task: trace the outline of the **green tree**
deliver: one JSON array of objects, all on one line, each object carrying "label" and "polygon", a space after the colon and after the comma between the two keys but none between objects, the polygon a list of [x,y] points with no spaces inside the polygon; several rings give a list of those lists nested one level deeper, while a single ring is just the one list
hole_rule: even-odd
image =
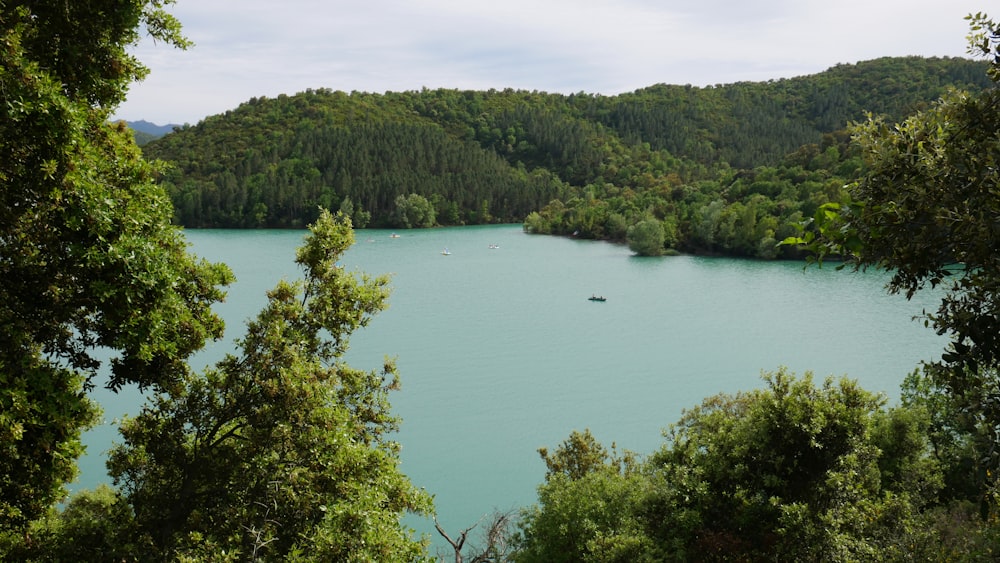
[{"label": "green tree", "polygon": [[533,210],[525,219],[523,223],[523,228],[525,232],[535,234],[551,234],[551,226],[547,219],[537,212]]},{"label": "green tree", "polygon": [[[937,103],[893,126],[880,118],[871,118],[853,129],[867,166],[861,179],[848,186],[850,202],[828,204],[818,209],[810,232],[791,241],[806,244],[820,260],[829,255],[841,256],[855,269],[874,267],[892,272],[887,287],[891,293],[903,293],[909,298],[925,287],[943,287],[944,293],[937,311],[927,314],[927,323],[951,341],[933,373],[945,390],[961,403],[960,409],[976,420],[972,426],[988,430],[991,447],[980,460],[993,477],[986,484],[993,487],[1000,464],[1000,395],[996,378],[1000,367],[1000,255],[996,251],[1000,233],[1000,139],[1000,90],[994,88],[975,95],[952,90]],[[970,53],[988,56],[992,63],[989,76],[1000,81],[1000,37],[997,24],[981,13],[971,17]]]},{"label": "green tree", "polygon": [[851,380],[828,378],[817,385],[809,373],[800,378],[783,369],[764,375],[766,387],[748,392],[710,396],[666,430],[667,443],[647,458],[638,461],[632,454],[620,457],[601,446],[588,432],[575,432],[553,454],[540,450],[547,467],[546,480],[538,489],[538,504],[523,512],[518,561],[834,561],[991,560],[997,529],[981,524],[960,490],[949,489],[949,458],[964,458],[966,447],[946,435],[957,427],[941,419],[953,413],[947,406],[927,404],[923,380],[910,379],[902,406],[886,409],[884,397],[864,390]]},{"label": "green tree", "polygon": [[126,50],[139,40],[141,27],[156,39],[185,48],[177,22],[162,9],[170,0],[90,0],[77,2],[4,2],[0,7],[0,181],[0,461],[0,528],[24,526],[64,495],[63,484],[75,476],[81,430],[93,422],[97,410],[86,394],[102,362],[93,352],[97,346],[111,351],[110,388],[137,382],[140,386],[169,387],[185,374],[185,359],[208,339],[221,336],[222,324],[209,307],[223,295],[218,288],[232,277],[225,267],[199,262],[189,255],[181,232],[170,224],[171,202],[153,180],[154,168],[144,161],[124,125],[107,125],[108,117],[124,97],[129,83],[146,75],[146,69]]},{"label": "green tree", "polygon": [[353,227],[362,229],[366,227],[371,218],[371,214],[364,210],[360,206],[356,207],[349,196],[345,196],[341,202],[339,208],[339,212],[351,220]]},{"label": "green tree", "polygon": [[[884,398],[862,390],[855,381],[826,379],[822,385],[813,385],[810,373],[799,379],[784,370],[765,375],[766,389],[708,398],[700,406],[689,411],[667,433],[667,444],[649,459],[654,485],[643,510],[647,529],[665,558],[681,560],[890,560],[901,555],[909,528],[915,524],[910,518],[922,505],[922,498],[903,487],[892,475],[915,476],[905,484],[926,483],[933,491],[937,477],[912,466],[927,445],[921,440],[893,441],[895,434],[877,433],[887,415],[882,409]],[[908,429],[916,420],[899,417],[893,419]],[[902,436],[920,435],[920,425],[913,431],[899,431]],[[880,448],[891,443],[892,459]],[[882,472],[883,465],[895,467],[895,473]]]},{"label": "green tree", "polygon": [[433,227],[436,223],[436,216],[433,204],[429,200],[418,194],[411,194],[407,195],[399,195],[395,200],[395,212],[394,214],[396,226],[404,228],[426,228]]},{"label": "green tree", "polygon": [[627,239],[629,247],[631,250],[641,256],[657,256],[662,255],[664,251],[665,233],[663,225],[660,221],[654,218],[647,218],[629,227],[627,231]]},{"label": "green tree", "polygon": [[132,510],[110,486],[101,484],[96,490],[85,490],[73,495],[62,509],[50,508],[44,517],[32,522],[28,530],[29,541],[25,541],[25,535],[12,533],[6,534],[0,533],[0,555],[7,561],[39,562],[62,561],[131,561],[144,551],[135,541]]},{"label": "green tree", "polygon": [[430,496],[414,487],[399,470],[398,445],[387,436],[397,428],[398,420],[390,414],[387,393],[400,384],[393,363],[387,360],[381,372],[356,370],[342,362],[350,334],[386,306],[388,278],[353,275],[336,265],[354,239],[349,220],[324,210],[295,258],[304,271],[303,282],[282,282],[268,293],[268,303],[239,342],[240,356],[229,355],[202,376],[191,375],[177,391],[157,395],[151,405],[121,426],[125,443],[113,450],[109,464],[113,478],[134,509],[138,527],[162,558],[195,557],[311,561],[408,561],[421,559],[425,548],[399,520],[406,511],[429,512]]},{"label": "green tree", "polygon": [[944,368],[936,364],[928,364],[910,373],[901,386],[901,403],[907,409],[924,411],[929,419],[926,432],[930,446],[929,456],[941,465],[943,472],[942,502],[967,500],[979,504],[986,477],[985,470],[976,461],[988,456],[991,447],[990,432],[976,415],[963,407],[965,401],[947,392],[943,385],[947,378],[938,371]]},{"label": "green tree", "polygon": [[638,511],[649,488],[649,479],[638,470],[638,462],[630,452],[619,456],[596,441],[589,430],[573,433],[552,454],[545,448],[538,450],[547,466],[546,481],[538,488],[538,505],[522,511],[521,532],[517,560],[525,562],[630,562],[648,560],[651,544],[642,527]]}]

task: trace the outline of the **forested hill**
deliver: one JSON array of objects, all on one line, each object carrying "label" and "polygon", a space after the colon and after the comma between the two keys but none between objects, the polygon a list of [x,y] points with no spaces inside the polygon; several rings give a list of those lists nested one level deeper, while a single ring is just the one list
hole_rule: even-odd
[{"label": "forested hill", "polygon": [[515,91],[428,90],[383,94],[313,90],[274,99],[254,98],[230,111],[179,129],[143,147],[147,156],[172,163],[162,180],[174,202],[177,222],[189,227],[299,227],[315,219],[319,207],[345,210],[359,226],[405,227],[523,221],[531,231],[624,241],[631,226],[651,227],[664,240],[658,248],[764,257],[777,256],[773,242],[791,233],[791,223],[811,214],[818,204],[839,197],[841,186],[859,173],[860,161],[850,150],[844,126],[870,112],[895,121],[934,101],[949,87],[978,91],[990,86],[985,63],[965,59],[906,57],[839,65],[817,75],[763,82],[747,82],[709,87],[659,85],[616,96]]}]

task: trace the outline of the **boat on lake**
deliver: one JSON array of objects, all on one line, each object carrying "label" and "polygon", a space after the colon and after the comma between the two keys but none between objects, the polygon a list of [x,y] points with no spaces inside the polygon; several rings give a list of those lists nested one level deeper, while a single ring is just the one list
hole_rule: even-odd
[{"label": "boat on lake", "polygon": [[588,298],[588,300],[598,302],[605,302],[606,298],[603,296],[592,295],[592,296]]},{"label": "boat on lake", "polygon": [[441,253],[443,255],[449,255],[452,253],[447,249],[449,248],[445,248]]}]

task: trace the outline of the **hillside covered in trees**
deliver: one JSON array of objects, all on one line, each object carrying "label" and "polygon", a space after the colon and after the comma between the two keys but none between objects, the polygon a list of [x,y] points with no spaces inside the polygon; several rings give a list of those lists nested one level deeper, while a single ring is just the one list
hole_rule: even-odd
[{"label": "hillside covered in trees", "polygon": [[174,202],[176,222],[187,227],[302,227],[317,218],[319,207],[344,211],[360,226],[400,228],[523,221],[530,232],[626,241],[645,255],[667,250],[771,258],[792,250],[775,248],[775,242],[794,234],[794,226],[826,202],[840,199],[843,185],[859,175],[862,164],[850,148],[845,126],[873,114],[895,122],[939,99],[950,87],[977,92],[989,87],[985,63],[966,59],[905,57],[839,65],[816,75],[772,81],[699,87],[662,84],[616,96],[515,91],[425,90],[383,94],[314,90],[274,99],[254,98],[234,109],[182,128],[144,146],[145,155],[171,164],[160,180]]}]

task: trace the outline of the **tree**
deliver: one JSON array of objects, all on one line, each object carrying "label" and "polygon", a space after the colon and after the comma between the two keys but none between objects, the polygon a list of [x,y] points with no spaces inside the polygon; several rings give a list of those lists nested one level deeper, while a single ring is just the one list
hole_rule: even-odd
[{"label": "tree", "polygon": [[[861,389],[854,380],[829,378],[816,386],[808,373],[800,379],[783,369],[765,376],[766,389],[707,398],[667,431],[667,444],[649,459],[653,485],[642,512],[646,527],[664,558],[680,560],[890,560],[903,554],[914,521],[908,519],[928,501],[915,490],[907,490],[902,484],[920,483],[934,492],[937,476],[918,464],[927,444],[922,440],[894,440],[896,436],[920,435],[919,419],[900,417],[893,418],[907,430],[894,434],[880,431],[889,415],[882,408],[884,398]],[[906,475],[908,480],[892,479],[893,475]],[[881,469],[894,466],[894,474]]]},{"label": "tree", "polygon": [[[925,287],[943,286],[944,293],[937,311],[927,314],[926,323],[951,341],[933,374],[947,391],[961,403],[961,409],[976,420],[974,426],[989,430],[991,447],[983,453],[983,467],[993,475],[987,487],[994,487],[1000,460],[1000,391],[997,376],[1000,365],[1000,256],[996,251],[1000,233],[1000,176],[996,173],[1000,164],[1000,90],[994,88],[976,95],[952,90],[932,107],[892,126],[876,116],[854,127],[855,140],[860,146],[867,165],[862,178],[848,186],[850,201],[828,203],[816,212],[811,231],[790,241],[806,244],[820,260],[829,255],[841,256],[855,269],[878,268],[892,273],[887,289],[910,297]],[[989,74],[994,81],[1000,80],[1000,26],[981,13],[968,17],[971,23],[970,52],[991,58]]]},{"label": "tree", "polygon": [[976,462],[990,451],[990,432],[975,415],[964,409],[963,401],[947,392],[943,385],[946,377],[937,372],[943,369],[941,365],[929,364],[916,369],[907,376],[901,387],[901,403],[907,410],[923,410],[928,416],[928,427],[926,432],[930,447],[929,457],[942,465],[943,475],[942,501],[969,501],[979,504],[987,472]]},{"label": "tree", "polygon": [[355,208],[354,204],[349,196],[345,196],[342,200],[339,207],[339,212],[346,217],[351,219],[352,224],[357,228],[365,228],[371,217],[370,213],[359,207]]},{"label": "tree", "polygon": [[658,220],[654,218],[648,218],[637,223],[629,227],[627,233],[627,240],[630,249],[641,256],[658,256],[664,253],[665,232],[662,223]]},{"label": "tree", "polygon": [[155,38],[182,48],[187,45],[176,21],[162,9],[170,0],[93,0],[77,2],[6,2],[0,8],[0,180],[0,434],[0,527],[23,527],[64,495],[63,484],[75,476],[81,431],[94,421],[98,409],[85,395],[103,361],[93,352],[98,346],[112,352],[109,386],[114,389],[128,383],[167,388],[185,375],[185,358],[221,333],[222,323],[209,307],[223,296],[218,288],[232,278],[227,268],[198,261],[188,254],[180,230],[170,225],[171,207],[165,193],[153,183],[154,168],[144,160],[124,125],[107,125],[108,117],[125,96],[129,82],[143,77],[148,70],[126,51],[139,40],[141,26]]},{"label": "tree", "polygon": [[387,393],[400,385],[394,364],[387,360],[381,372],[356,370],[342,362],[350,334],[386,306],[388,278],[353,275],[336,265],[354,239],[349,220],[323,210],[295,258],[304,271],[303,282],[282,282],[268,293],[268,302],[239,343],[240,356],[229,355],[202,376],[191,375],[178,390],[160,394],[137,416],[121,425],[125,443],[113,450],[108,468],[134,510],[138,528],[163,558],[198,557],[220,558],[224,554],[246,560],[357,561],[410,561],[422,558],[424,547],[399,520],[404,512],[429,512],[430,496],[414,487],[399,470],[398,445],[388,438],[399,422],[390,414]]},{"label": "tree", "polygon": [[627,452],[620,457],[615,451],[609,452],[587,431],[573,433],[552,454],[545,448],[538,450],[547,466],[546,481],[538,488],[539,504],[523,511],[518,561],[531,562],[583,562],[642,561],[650,552],[651,544],[638,517],[643,498],[648,494],[649,481],[632,454]]},{"label": "tree", "polygon": [[[610,453],[587,432],[575,432],[553,454],[540,449],[547,466],[546,480],[538,489],[538,505],[523,511],[518,561],[820,561],[989,560],[997,531],[975,521],[961,491],[948,490],[949,458],[965,457],[963,444],[944,445],[949,429],[940,416],[952,414],[946,406],[929,408],[918,380],[910,383],[902,406],[886,409],[884,396],[866,391],[848,378],[828,378],[815,384],[810,373],[798,378],[783,368],[763,376],[766,387],[748,392],[715,395],[688,411],[665,432],[666,444],[644,459]],[[943,444],[940,457],[933,450]]]},{"label": "tree", "polygon": [[436,219],[434,207],[432,203],[422,196],[416,193],[407,195],[399,195],[395,200],[396,209],[394,215],[396,225],[403,228],[427,228],[432,227],[436,224]]}]

